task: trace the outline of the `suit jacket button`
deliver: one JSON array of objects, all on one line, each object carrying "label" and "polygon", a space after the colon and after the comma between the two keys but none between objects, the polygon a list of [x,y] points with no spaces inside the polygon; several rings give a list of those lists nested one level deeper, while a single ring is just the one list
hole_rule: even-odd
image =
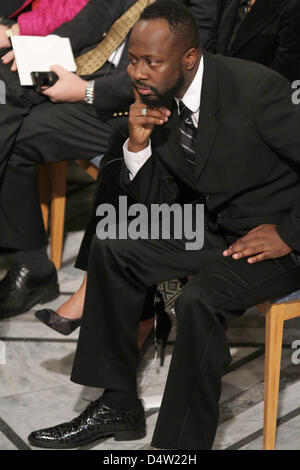
[{"label": "suit jacket button", "polygon": [[206,194],[205,196],[205,200],[209,201],[208,200],[210,199],[211,195],[210,194]]}]

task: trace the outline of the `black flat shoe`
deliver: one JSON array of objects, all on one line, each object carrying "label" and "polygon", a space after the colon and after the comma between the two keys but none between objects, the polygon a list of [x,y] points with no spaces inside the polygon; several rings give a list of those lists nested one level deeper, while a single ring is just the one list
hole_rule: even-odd
[{"label": "black flat shoe", "polygon": [[146,436],[146,425],[144,409],[141,401],[139,401],[139,406],[133,410],[121,411],[108,407],[104,402],[102,396],[89,405],[86,410],[73,420],[53,427],[32,432],[28,438],[31,445],[44,448],[63,449],[77,448],[105,437],[114,437],[116,441],[138,440]]},{"label": "black flat shoe", "polygon": [[54,311],[50,309],[43,309],[35,312],[36,318],[49,327],[58,332],[64,335],[68,335],[70,334],[81,325],[81,318],[77,319],[70,319],[62,317]]},{"label": "black flat shoe", "polygon": [[24,264],[14,264],[0,283],[0,319],[15,316],[26,312],[39,303],[43,304],[55,299],[60,295],[56,270],[53,264],[53,270],[51,274],[45,278],[44,278],[32,273]]}]

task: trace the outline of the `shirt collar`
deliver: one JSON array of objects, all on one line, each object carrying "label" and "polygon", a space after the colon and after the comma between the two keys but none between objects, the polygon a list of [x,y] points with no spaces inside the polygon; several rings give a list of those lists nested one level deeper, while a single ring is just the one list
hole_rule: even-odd
[{"label": "shirt collar", "polygon": [[[197,72],[193,80],[188,89],[184,95],[181,100],[193,113],[199,112],[200,105],[201,93],[203,77],[203,56],[202,56],[199,64]],[[179,113],[179,99],[175,98],[178,108]]]}]

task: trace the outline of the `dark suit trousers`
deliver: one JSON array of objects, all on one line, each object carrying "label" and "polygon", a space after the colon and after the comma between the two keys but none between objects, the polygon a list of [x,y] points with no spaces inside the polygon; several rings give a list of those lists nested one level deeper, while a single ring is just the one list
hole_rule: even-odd
[{"label": "dark suit trousers", "polygon": [[226,235],[206,232],[204,249],[197,251],[186,251],[182,240],[100,240],[95,236],[93,240],[89,258],[87,289],[82,324],[71,379],[75,382],[90,386],[121,390],[134,390],[136,386],[136,370],[138,362],[137,328],[148,287],[160,281],[192,275],[176,304],[177,336],[162,403],[152,442],[154,447],[172,449],[210,449],[213,443],[218,421],[218,405],[221,389],[222,368],[230,362],[230,353],[225,334],[225,326],[229,320],[240,314],[246,308],[299,287],[300,261],[293,253],[280,259],[268,260],[251,265],[244,260],[235,260],[223,256],[222,252],[229,244]]},{"label": "dark suit trousers", "polygon": [[[44,245],[46,241],[40,208],[35,168],[38,163],[68,161],[79,159],[89,159],[106,152],[112,132],[112,124],[101,122],[93,106],[89,106],[82,103],[52,103],[46,98],[36,93],[33,89],[20,86],[17,73],[10,72],[9,67],[0,62],[0,79],[6,83],[6,105],[0,105],[0,124],[1,128],[0,141],[0,179],[1,183],[0,194],[0,247],[17,250],[36,249]],[[118,123],[113,120],[113,125]]]}]

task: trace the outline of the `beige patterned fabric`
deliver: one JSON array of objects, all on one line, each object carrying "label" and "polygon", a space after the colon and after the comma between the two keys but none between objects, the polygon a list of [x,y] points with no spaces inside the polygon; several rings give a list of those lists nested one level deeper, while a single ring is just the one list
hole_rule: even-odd
[{"label": "beige patterned fabric", "polygon": [[174,314],[175,301],[181,293],[182,289],[184,286],[184,282],[181,281],[183,280],[172,280],[168,281],[164,281],[158,285],[158,289],[162,296],[164,301],[164,307],[168,314]]},{"label": "beige patterned fabric", "polygon": [[77,75],[90,75],[103,66],[103,65],[110,56],[125,39],[131,29],[138,20],[143,10],[156,0],[137,0],[135,4],[129,9],[117,20],[113,24],[108,33],[98,46],[86,53],[80,56],[76,59],[77,67]]}]

